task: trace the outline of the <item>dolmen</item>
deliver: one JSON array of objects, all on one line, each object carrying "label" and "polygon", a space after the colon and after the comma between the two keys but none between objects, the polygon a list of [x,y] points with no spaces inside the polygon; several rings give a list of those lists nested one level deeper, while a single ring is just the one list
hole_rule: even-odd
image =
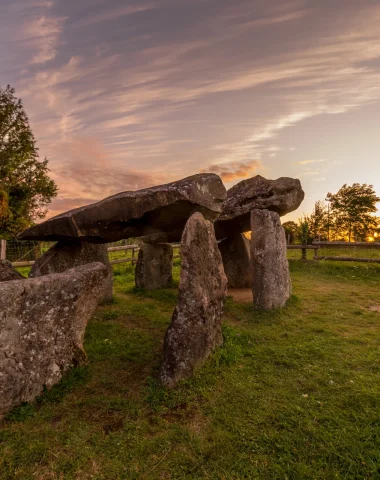
[{"label": "dolmen", "polygon": [[[222,317],[227,287],[252,287],[255,308],[267,310],[284,306],[291,293],[291,286],[286,251],[285,235],[279,217],[298,208],[304,197],[300,182],[290,178],[267,180],[259,176],[240,182],[227,192],[220,178],[214,174],[204,173],[167,184],[132,192],[123,192],[92,204],[69,211],[30,228],[20,235],[19,239],[57,242],[35,262],[28,280],[18,278],[13,272],[3,273],[8,280],[0,284],[0,305],[6,313],[0,319],[0,346],[12,345],[12,350],[0,357],[0,394],[4,399],[0,407],[4,412],[19,401],[28,401],[40,393],[42,388],[54,384],[70,366],[83,357],[82,340],[87,321],[99,301],[112,299],[112,269],[108,259],[106,243],[136,237],[142,240],[135,272],[136,287],[146,289],[162,288],[171,284],[173,251],[170,242],[181,242],[182,266],[180,276],[178,301],[165,337],[159,377],[162,384],[169,388],[190,377],[222,343]],[[243,234],[251,229],[253,234],[250,242]]]},{"label": "dolmen", "polygon": [[0,417],[13,407],[23,402],[30,402],[42,393],[45,387],[49,388],[58,382],[70,368],[83,362],[86,358],[83,349],[83,339],[86,326],[96,307],[104,288],[104,281],[107,276],[107,268],[100,262],[80,266],[61,273],[26,279],[14,271],[14,278],[0,282]]},{"label": "dolmen", "polygon": [[[257,309],[268,310],[284,306],[291,293],[291,284],[288,264],[286,256],[286,243],[285,234],[280,221],[280,217],[298,208],[303,200],[304,194],[299,180],[286,177],[282,177],[276,180],[268,180],[259,175],[240,182],[227,191],[227,198],[223,204],[222,213],[215,223],[215,230],[217,238],[222,240],[219,244],[228,281],[228,287],[233,288],[252,288],[254,304]],[[242,234],[251,230],[251,245]]]},{"label": "dolmen", "polygon": [[[49,387],[61,378],[62,374],[83,355],[82,343],[85,326],[99,300],[112,299],[112,270],[108,259],[106,243],[138,236],[143,242],[136,267],[136,287],[148,289],[164,287],[171,283],[173,250],[169,242],[183,241],[183,266],[181,274],[179,299],[166,338],[160,378],[164,386],[173,387],[179,381],[190,376],[223,341],[221,325],[226,286],[226,279],[214,232],[213,222],[220,215],[227,193],[221,180],[216,174],[199,174],[168,184],[133,192],[123,192],[96,203],[69,211],[30,228],[18,237],[27,240],[53,241],[57,242],[34,263],[29,278],[5,282],[0,290],[0,300],[8,311],[3,317],[1,345],[13,347],[0,362],[0,393],[4,398],[0,411],[5,411],[18,403],[34,399],[45,386]],[[11,341],[14,335],[21,340],[14,347]],[[8,299],[12,299],[12,305],[8,305]]]},{"label": "dolmen", "polygon": [[58,241],[57,245],[40,258],[32,273],[35,276],[64,270],[63,263],[66,268],[93,261],[102,261],[107,267],[110,274],[109,287],[105,295],[105,299],[112,297],[111,285],[112,277],[112,270],[106,257],[104,244],[134,237],[140,237],[147,246],[140,250],[136,272],[136,284],[141,288],[157,288],[167,286],[171,281],[171,258],[169,242],[176,242],[180,240],[187,221],[193,213],[200,212],[208,220],[212,221],[221,214],[223,202],[226,198],[226,190],[219,176],[214,174],[197,174],[175,182],[141,190],[122,192],[95,203],[66,212],[30,228],[22,233],[18,238],[27,240]]}]

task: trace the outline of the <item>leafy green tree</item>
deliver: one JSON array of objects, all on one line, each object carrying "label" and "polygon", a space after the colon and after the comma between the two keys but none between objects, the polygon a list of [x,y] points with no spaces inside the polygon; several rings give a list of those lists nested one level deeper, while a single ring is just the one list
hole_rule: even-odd
[{"label": "leafy green tree", "polygon": [[329,235],[328,236],[329,224],[329,219],[328,210],[326,204],[322,201],[316,201],[314,207],[312,214],[308,217],[309,221],[309,236],[315,239],[327,240]]},{"label": "leafy green tree", "polygon": [[311,244],[313,240],[313,238],[311,234],[311,221],[310,216],[305,215],[299,219],[298,222],[298,237],[300,241],[301,244],[304,245]]},{"label": "leafy green tree", "polygon": [[15,97],[15,90],[8,85],[5,89],[0,88],[0,235],[5,238],[15,236],[38,219],[43,218],[46,214],[46,207],[57,194],[57,188],[55,182],[48,177],[48,162],[46,158],[40,161],[35,139],[21,101]]},{"label": "leafy green tree", "polygon": [[331,223],[336,237],[347,238],[349,242],[353,239],[365,241],[377,227],[377,219],[373,214],[377,212],[376,203],[380,201],[375,192],[372,185],[355,183],[351,186],[344,184],[336,194],[328,193],[326,199],[330,204]]}]

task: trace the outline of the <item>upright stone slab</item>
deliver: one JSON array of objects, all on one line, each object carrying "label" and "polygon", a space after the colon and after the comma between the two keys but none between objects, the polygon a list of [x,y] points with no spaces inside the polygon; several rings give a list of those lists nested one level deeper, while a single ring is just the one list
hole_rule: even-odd
[{"label": "upright stone slab", "polygon": [[167,287],[171,285],[172,281],[172,272],[173,250],[172,246],[169,244],[143,244],[139,251],[138,259],[135,271],[135,281],[136,287],[150,290]]},{"label": "upright stone slab", "polygon": [[287,251],[285,233],[280,221],[280,217],[278,213],[266,210],[253,210],[251,213],[251,226],[252,230],[251,245],[251,252],[252,272],[253,278],[252,285],[252,289],[254,300],[254,304],[257,309],[268,310],[283,307],[290,296],[291,292],[291,282],[287,257]]},{"label": "upright stone slab", "polygon": [[189,378],[193,373],[195,368],[203,364],[212,352],[223,343],[221,326],[227,282],[223,267],[222,260],[216,240],[213,224],[204,218],[202,214],[195,212],[188,221],[184,230],[181,243],[182,268],[181,269],[178,302],[173,314],[172,321],[165,335],[163,357],[159,377],[162,384],[170,388],[175,386],[179,380]]},{"label": "upright stone slab", "polygon": [[12,265],[8,260],[0,260],[0,282],[2,282],[12,280],[19,280],[25,278],[15,270]]},{"label": "upright stone slab", "polygon": [[44,386],[49,388],[60,380],[66,371],[84,359],[83,340],[86,325],[96,307],[103,290],[104,280],[107,275],[107,268],[102,263],[94,263],[59,273],[35,278],[2,282],[0,288],[0,415],[22,402],[30,402],[42,393]]},{"label": "upright stone slab", "polygon": [[250,252],[250,242],[243,234],[237,233],[225,239],[219,243],[219,247],[222,257],[224,269],[228,282],[228,288],[250,288],[252,284],[252,278]]},{"label": "upright stone slab", "polygon": [[113,272],[109,259],[106,245],[86,243],[79,240],[73,240],[71,241],[61,241],[56,244],[35,261],[30,273],[30,277],[35,277],[63,272],[71,268],[94,262],[102,262],[107,268],[108,273],[104,281],[104,292],[100,299],[103,301],[108,301],[112,300],[113,294]]}]

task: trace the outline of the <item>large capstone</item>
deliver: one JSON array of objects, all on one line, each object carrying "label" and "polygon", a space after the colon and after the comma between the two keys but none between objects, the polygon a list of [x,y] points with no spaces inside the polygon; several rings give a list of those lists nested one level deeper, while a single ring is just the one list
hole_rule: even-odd
[{"label": "large capstone", "polygon": [[221,326],[227,282],[212,223],[205,219],[201,213],[195,213],[188,221],[182,236],[181,247],[182,266],[180,275],[179,294],[178,302],[173,313],[172,321],[165,335],[163,358],[159,375],[161,383],[170,388],[175,386],[179,381],[190,377],[198,366],[202,365],[212,352],[223,343]]},{"label": "large capstone", "polygon": [[22,402],[32,402],[43,390],[45,386],[49,388],[60,380],[65,372],[85,359],[83,348],[83,339],[86,326],[102,294],[104,281],[108,271],[102,263],[94,263],[69,270],[60,274],[54,274],[36,278],[3,282],[0,288],[0,415]]},{"label": "large capstone", "polygon": [[0,260],[0,282],[2,282],[12,280],[19,280],[24,278],[21,274],[14,269],[11,263],[7,260]]},{"label": "large capstone", "polygon": [[149,290],[171,286],[172,280],[172,272],[173,250],[172,246],[169,244],[143,244],[140,249],[135,271],[135,283],[137,288],[141,288]]},{"label": "large capstone", "polygon": [[265,210],[253,210],[251,214],[251,224],[252,228],[251,249],[252,275],[253,275],[252,288],[254,302],[254,306],[258,309],[267,310],[283,307],[291,294],[291,282],[287,257],[287,250],[285,234],[278,213]]},{"label": "large capstone", "polygon": [[201,212],[208,220],[213,220],[220,214],[223,202],[226,198],[226,190],[219,177],[214,174],[198,174],[176,182],[137,191],[130,191],[117,194],[107,198],[97,203],[75,209],[50,219],[28,229],[20,235],[20,239],[46,240],[59,240],[78,239],[93,243],[106,243],[134,237],[143,237],[148,243],[150,235],[156,238],[159,233],[159,242],[172,242],[179,241],[187,220],[195,212]]},{"label": "large capstone", "polygon": [[216,235],[218,239],[224,238],[229,236],[233,233],[242,233],[250,230],[250,212],[255,209],[266,209],[277,213],[282,216],[292,211],[296,210],[304,199],[304,194],[299,180],[286,177],[282,177],[276,180],[268,180],[259,175],[240,182],[227,191],[227,198],[223,204],[223,208],[222,213],[215,224]]},{"label": "large capstone", "polygon": [[35,277],[63,272],[71,268],[95,262],[101,262],[107,267],[107,276],[103,279],[104,287],[104,292],[100,299],[103,301],[108,301],[112,300],[113,294],[113,271],[108,257],[108,253],[106,245],[100,245],[83,242],[77,239],[70,241],[60,241],[53,246],[35,261],[30,273],[30,277]]},{"label": "large capstone", "polygon": [[228,283],[228,288],[250,288],[252,284],[252,277],[250,255],[250,241],[242,234],[238,233],[225,239],[219,243],[219,248],[222,257],[224,269]]}]

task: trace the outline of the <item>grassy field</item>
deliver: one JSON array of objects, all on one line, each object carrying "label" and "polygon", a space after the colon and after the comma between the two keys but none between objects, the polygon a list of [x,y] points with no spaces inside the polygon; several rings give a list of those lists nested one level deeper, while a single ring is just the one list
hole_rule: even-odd
[{"label": "grassy field", "polygon": [[[255,313],[250,303],[238,304],[228,297],[224,319],[224,344],[190,382],[184,382],[176,391],[168,392],[158,386],[154,378],[160,361],[163,337],[176,301],[177,292],[175,287],[146,294],[133,290],[133,267],[120,265],[115,268],[116,297],[113,304],[99,307],[87,329],[85,344],[89,362],[87,366],[76,369],[58,385],[44,395],[33,405],[25,405],[12,411],[0,425],[0,480],[171,479],[380,479],[380,265],[291,261],[293,296],[284,310],[267,313]],[[174,267],[175,283],[179,277],[179,262]]]},{"label": "grassy field", "polygon": [[[337,246],[337,247],[320,248],[318,251],[318,256],[346,256],[356,258],[375,258],[380,260],[380,248],[375,248],[351,247],[341,247]],[[301,250],[288,250],[288,259],[301,259]],[[314,254],[314,250],[307,250],[307,259],[312,259]]]}]

